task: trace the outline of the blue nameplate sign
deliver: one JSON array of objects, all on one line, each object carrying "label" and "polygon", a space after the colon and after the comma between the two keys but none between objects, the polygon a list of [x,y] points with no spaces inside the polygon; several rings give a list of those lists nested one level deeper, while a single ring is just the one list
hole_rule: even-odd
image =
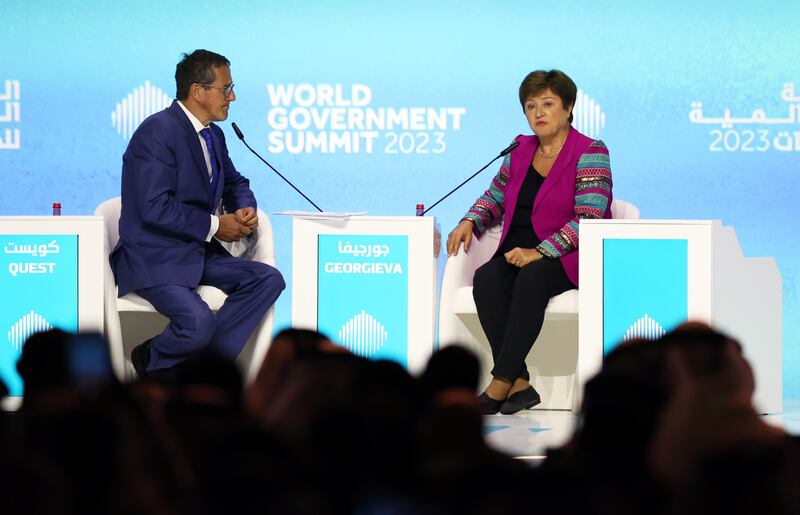
[{"label": "blue nameplate sign", "polygon": [[23,395],[22,381],[16,371],[16,365],[26,339],[33,333],[58,328],[68,332],[78,332],[78,235],[0,235],[0,327],[0,378],[6,383],[12,396]]},{"label": "blue nameplate sign", "polygon": [[408,237],[396,235],[318,235],[318,286],[317,325],[319,330],[340,343],[356,354],[374,359],[389,359],[408,367]]},{"label": "blue nameplate sign", "polygon": [[603,340],[604,354],[608,353],[623,341],[634,338],[656,339],[679,324],[687,320],[688,314],[688,242],[684,239],[603,239]]}]

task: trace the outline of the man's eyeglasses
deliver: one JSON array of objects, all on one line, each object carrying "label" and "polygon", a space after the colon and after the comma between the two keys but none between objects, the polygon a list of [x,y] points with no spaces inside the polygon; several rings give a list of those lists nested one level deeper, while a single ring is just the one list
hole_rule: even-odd
[{"label": "man's eyeglasses", "polygon": [[220,87],[214,86],[210,84],[201,84],[202,87],[207,88],[215,89],[219,90],[223,92],[225,97],[228,97],[233,91],[235,85],[236,84],[232,83],[226,86],[222,87]]}]

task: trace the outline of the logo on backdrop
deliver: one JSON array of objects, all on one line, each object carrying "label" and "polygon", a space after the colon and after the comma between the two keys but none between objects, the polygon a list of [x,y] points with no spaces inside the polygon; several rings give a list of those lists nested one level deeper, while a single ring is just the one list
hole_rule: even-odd
[{"label": "logo on backdrop", "polygon": [[111,113],[111,124],[124,139],[128,140],[133,133],[145,118],[168,107],[173,99],[161,89],[152,85],[149,81],[145,81],[144,85],[134,89],[125,97],[117,103],[115,108]]},{"label": "logo on backdrop", "polygon": [[388,333],[384,326],[374,317],[362,309],[361,312],[350,319],[342,326],[338,333],[339,341],[354,354],[365,357],[370,357],[380,351],[389,337]]},{"label": "logo on backdrop", "polygon": [[602,131],[605,126],[606,116],[599,105],[584,92],[578,88],[575,105],[573,111],[573,125],[575,129],[589,137],[595,139],[599,139]]},{"label": "logo on backdrop", "polygon": [[20,149],[21,143],[21,132],[19,128],[7,126],[11,124],[18,124],[20,121],[20,80],[5,80],[4,89],[0,96],[0,150],[15,150]]},{"label": "logo on backdrop", "polygon": [[267,84],[267,91],[271,107],[266,118],[270,129],[268,136],[268,151],[272,153],[322,153],[369,154],[380,152],[387,154],[441,154],[446,151],[448,134],[461,130],[462,119],[466,113],[466,107],[392,107],[372,106],[373,93],[369,86],[362,84],[303,84]]},{"label": "logo on backdrop", "polygon": [[730,109],[725,108],[721,117],[706,117],[702,102],[692,102],[688,118],[692,124],[712,125],[721,127],[708,130],[711,139],[708,150],[714,152],[765,152],[771,150],[783,152],[800,151],[800,127],[796,127],[800,120],[800,96],[796,96],[794,83],[785,83],[780,95],[781,100],[786,103],[784,112],[769,118],[763,108],[754,109],[749,117],[732,117]]},{"label": "logo on backdrop", "polygon": [[628,328],[623,338],[623,341],[627,341],[633,339],[638,339],[642,338],[647,339],[654,340],[659,338],[666,334],[665,329],[654,319],[646,313],[641,317]]},{"label": "logo on backdrop", "polygon": [[44,317],[32,310],[22,317],[12,325],[7,334],[9,343],[16,352],[20,353],[24,343],[32,334],[53,329],[53,327]]}]

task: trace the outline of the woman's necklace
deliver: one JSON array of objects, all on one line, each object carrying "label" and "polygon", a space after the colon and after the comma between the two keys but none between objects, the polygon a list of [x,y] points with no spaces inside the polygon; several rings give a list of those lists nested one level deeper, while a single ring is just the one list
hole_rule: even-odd
[{"label": "woman's necklace", "polygon": [[550,154],[546,154],[543,150],[543,146],[540,144],[537,149],[538,153],[544,158],[546,159],[550,159],[556,157],[560,152],[560,151],[563,147],[563,142],[562,145],[554,152]]}]

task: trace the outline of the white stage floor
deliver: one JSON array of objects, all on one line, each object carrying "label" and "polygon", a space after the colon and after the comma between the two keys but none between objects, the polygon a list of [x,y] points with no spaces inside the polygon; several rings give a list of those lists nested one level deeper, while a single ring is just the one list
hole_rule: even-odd
[{"label": "white stage floor", "polygon": [[[484,430],[488,444],[493,448],[520,459],[536,461],[543,459],[548,448],[560,446],[570,438],[575,422],[575,415],[570,411],[528,410],[514,415],[497,415],[484,417]],[[785,399],[783,414],[764,416],[765,420],[774,425],[783,427],[791,434],[800,435],[800,399]]]}]

